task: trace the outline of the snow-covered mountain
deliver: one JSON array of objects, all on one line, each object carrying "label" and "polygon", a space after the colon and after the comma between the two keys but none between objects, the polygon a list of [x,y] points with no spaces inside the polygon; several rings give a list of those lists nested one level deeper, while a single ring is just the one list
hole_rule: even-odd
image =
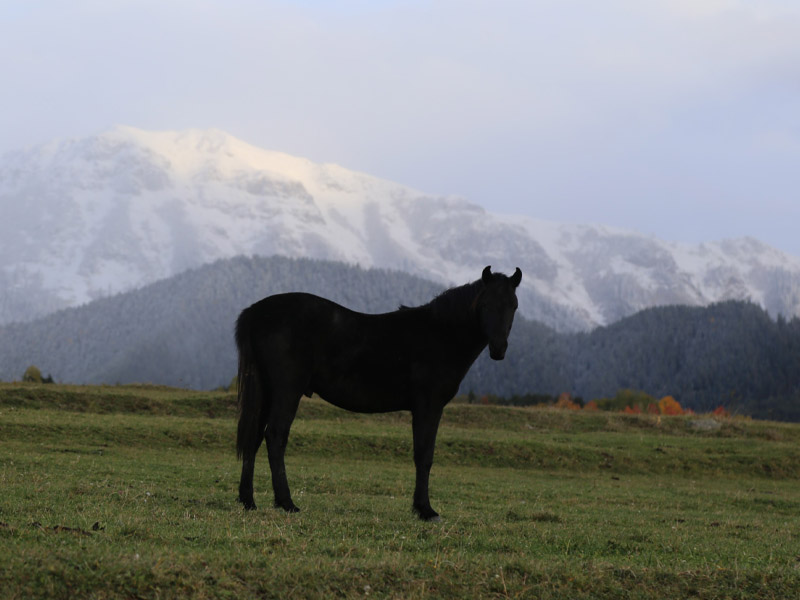
[{"label": "snow-covered mountain", "polygon": [[243,254],[303,256],[402,270],[448,284],[474,280],[487,263],[506,273],[519,266],[524,272],[520,303],[521,313],[564,330],[589,328],[613,321],[647,307],[664,304],[702,305],[726,299],[751,299],[775,314],[800,315],[800,260],[750,238],[695,245],[669,243],[635,233],[598,226],[574,226],[493,214],[462,198],[435,196],[334,165],[325,165],[252,146],[219,131],[147,132],[120,126],[99,136],[59,141],[3,156],[0,168],[0,323],[30,318],[148,283],[220,258]]}]

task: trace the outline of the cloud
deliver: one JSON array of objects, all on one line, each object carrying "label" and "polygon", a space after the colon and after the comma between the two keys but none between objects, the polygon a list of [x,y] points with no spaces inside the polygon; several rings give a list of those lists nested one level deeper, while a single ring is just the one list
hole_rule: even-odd
[{"label": "cloud", "polygon": [[[725,205],[752,212],[786,206],[797,187],[796,166],[800,157],[800,118],[796,110],[800,79],[800,6],[787,0],[605,0],[499,0],[491,3],[468,0],[349,2],[204,1],[165,2],[99,1],[9,3],[0,10],[0,42],[2,150],[65,135],[83,135],[121,123],[147,128],[218,127],[259,145],[363,170],[434,192],[463,194],[494,209],[556,219],[596,220],[643,229],[650,225],[663,237],[688,237],[687,210],[716,215]],[[732,217],[708,228],[711,236],[779,230],[784,225],[766,217],[737,221]]]}]

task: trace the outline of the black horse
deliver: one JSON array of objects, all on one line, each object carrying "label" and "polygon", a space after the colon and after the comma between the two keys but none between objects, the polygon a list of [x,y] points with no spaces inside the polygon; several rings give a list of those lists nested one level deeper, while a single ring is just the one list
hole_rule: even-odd
[{"label": "black horse", "polygon": [[285,470],[284,457],[290,429],[302,395],[315,393],[336,406],[355,412],[371,413],[411,410],[416,481],[412,508],[423,520],[440,520],[429,501],[428,484],[438,426],[444,406],[452,399],[468,369],[488,344],[491,359],[503,360],[517,304],[516,291],[523,275],[518,267],[512,277],[493,273],[488,265],[477,281],[445,291],[426,305],[383,314],[361,314],[311,294],[292,293],[270,296],[243,310],[236,323],[236,341],[239,353],[238,384],[239,417],[236,452],[243,461],[238,500],[248,509],[256,509],[253,496],[254,460],[259,447],[266,438],[275,505],[291,513],[299,510],[292,501]]}]

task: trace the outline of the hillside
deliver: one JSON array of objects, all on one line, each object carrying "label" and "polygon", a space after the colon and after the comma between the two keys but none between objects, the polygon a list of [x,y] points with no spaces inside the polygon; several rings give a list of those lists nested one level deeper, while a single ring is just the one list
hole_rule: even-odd
[{"label": "hillside", "polygon": [[245,255],[305,257],[408,272],[447,286],[471,280],[487,263],[504,272],[520,267],[525,274],[519,291],[522,314],[561,331],[586,330],[613,322],[651,306],[678,304],[700,306],[729,299],[754,301],[773,315],[800,315],[800,261],[751,238],[692,245],[674,244],[633,232],[594,225],[568,225],[521,217],[496,215],[463,198],[432,195],[344,168],[257,148],[219,131],[150,132],[121,127],[95,136],[63,140],[5,155],[0,162],[0,323],[30,320],[56,310],[137,288],[223,258]]},{"label": "hillside", "polygon": [[356,310],[375,312],[394,310],[402,303],[411,305],[424,303],[442,290],[437,285],[406,274],[379,270],[369,270],[307,259],[239,257],[194,269],[135,291],[98,300],[81,307],[63,310],[33,322],[0,327],[0,379],[17,378],[26,364],[39,364],[59,381],[82,383],[148,382],[183,387],[206,389],[229,383],[236,370],[236,353],[233,338],[234,323],[241,309],[268,295],[291,291],[304,291],[325,296]]},{"label": "hillside", "polygon": [[539,598],[559,600],[698,598],[795,598],[800,587],[796,546],[800,515],[800,425],[717,418],[713,430],[693,426],[709,417],[664,417],[452,404],[444,410],[431,476],[432,501],[443,517],[442,523],[422,523],[409,511],[414,482],[409,414],[358,415],[304,398],[289,437],[286,461],[288,479],[301,512],[290,514],[272,508],[266,452],[257,456],[255,489],[259,510],[245,512],[236,501],[239,469],[233,446],[236,430],[234,395],[163,388],[0,384],[0,461],[4,486],[0,499],[0,583],[4,599],[101,598],[362,598]]},{"label": "hillside", "polygon": [[[0,327],[0,380],[19,379],[27,366],[33,363],[60,382],[87,383],[147,382],[206,390],[229,383],[237,367],[232,327],[240,310],[262,297],[284,291],[306,291],[328,297],[348,307],[367,312],[393,311],[399,304],[416,305],[426,302],[442,290],[438,285],[403,273],[353,267],[308,259],[240,257],[201,267],[136,291],[96,301],[82,307],[64,310],[33,322]],[[800,382],[796,377],[800,358],[800,319],[773,321],[762,308],[750,303],[729,302],[706,307],[664,307],[650,309],[590,333],[563,334],[539,323],[517,317],[511,334],[509,351],[504,362],[495,362],[482,355],[467,375],[461,391],[504,396],[538,393],[555,395],[565,391],[588,399],[612,396],[622,388],[640,389],[656,396],[673,395],[683,406],[703,411],[721,404],[753,416],[800,421]]]}]

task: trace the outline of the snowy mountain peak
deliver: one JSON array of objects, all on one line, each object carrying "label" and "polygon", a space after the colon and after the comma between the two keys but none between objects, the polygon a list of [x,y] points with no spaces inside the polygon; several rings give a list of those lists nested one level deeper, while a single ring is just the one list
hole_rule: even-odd
[{"label": "snowy mountain peak", "polygon": [[462,283],[476,278],[487,263],[501,271],[522,267],[521,312],[562,329],[580,329],[608,323],[648,306],[670,303],[701,305],[730,298],[751,299],[776,314],[800,315],[800,261],[749,237],[694,246],[675,244],[602,226],[570,226],[525,218],[494,215],[461,198],[434,196],[348,169],[258,148],[218,130],[152,132],[121,126],[96,136],[58,141],[4,156],[0,166],[0,322],[29,319],[56,309],[136,287],[219,258],[243,254],[305,256],[406,271],[445,283]]}]

